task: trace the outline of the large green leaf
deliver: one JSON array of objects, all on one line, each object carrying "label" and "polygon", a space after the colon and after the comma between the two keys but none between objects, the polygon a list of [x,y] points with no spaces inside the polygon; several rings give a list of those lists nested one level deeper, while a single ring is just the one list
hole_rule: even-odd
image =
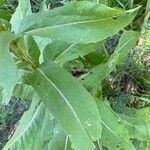
[{"label": "large green leaf", "polygon": [[84,43],[97,42],[103,40],[109,36],[110,36],[116,33],[129,24],[133,19],[136,15],[138,8],[136,8],[132,10],[126,11],[110,8],[104,5],[94,3],[86,1],[82,1],[78,2],[77,1],[73,1],[63,7],[57,8],[50,11],[45,12],[31,15],[22,20],[20,27],[19,33],[27,32],[25,33],[28,34],[37,35],[41,36],[50,37],[52,41],[56,40],[60,40],[65,42],[78,43]]},{"label": "large green leaf", "polygon": [[107,5],[108,4],[108,0],[98,0],[100,1],[96,1],[102,4]]},{"label": "large green leaf", "polygon": [[95,87],[100,84],[102,80],[103,80],[114,70],[116,65],[123,61],[125,57],[126,57],[128,53],[136,44],[138,35],[137,32],[131,31],[125,31],[123,34],[115,51],[111,56],[109,60],[106,63],[102,64],[99,65],[93,68],[86,76],[82,78],[83,82],[83,83],[87,88],[91,88]]},{"label": "large green leaf", "polygon": [[43,150],[41,149],[45,150],[48,149],[48,144],[51,139],[53,136],[54,124],[54,120],[51,116],[49,112],[41,102],[40,102],[38,97],[36,96],[34,96],[30,109],[26,112],[24,114],[20,121],[19,125],[14,134],[7,143],[4,147],[3,150]]},{"label": "large green leaf", "polygon": [[130,137],[128,131],[125,127],[124,122],[122,122],[121,118],[115,114],[108,104],[102,101],[98,100],[97,101],[97,105],[99,109],[102,119],[102,137],[101,139],[102,145],[106,147],[110,150],[118,150],[122,149],[127,150],[133,150],[135,149],[131,141],[130,142]]},{"label": "large green leaf", "polygon": [[7,104],[9,101],[13,91],[15,85],[16,85],[18,78],[18,71],[16,67],[10,52],[9,51],[9,45],[11,41],[15,38],[15,36],[14,34],[10,32],[4,31],[5,32],[0,32],[0,74],[1,72],[0,80],[0,84],[3,88],[4,86],[3,95],[3,103]]},{"label": "large green leaf", "polygon": [[50,60],[48,59],[55,61],[56,63],[63,64],[68,61],[70,61],[76,59],[80,57],[82,57],[94,51],[95,51],[102,46],[103,42],[101,40],[101,42],[86,44],[75,44],[67,43],[60,41],[57,41],[53,42],[47,46],[44,50],[44,59],[46,60]]},{"label": "large green leaf", "polygon": [[66,71],[61,67],[50,61],[49,62],[45,62],[31,74],[29,78],[27,79],[30,85],[31,85],[41,98],[43,102],[45,105],[58,121],[62,127],[68,135],[72,144],[72,148],[79,150],[84,149],[89,150],[93,150],[94,146],[92,142],[100,138],[101,136],[101,128],[100,123],[101,121],[99,113],[96,105],[94,100],[90,94],[85,90],[83,86]]},{"label": "large green leaf", "polygon": [[29,0],[19,0],[19,4],[17,8],[16,9],[15,13],[13,14],[11,19],[10,22],[12,26],[12,32],[13,30],[16,34],[18,31],[20,26],[21,20],[25,17],[26,17],[32,13],[31,11],[31,7],[30,2]]}]

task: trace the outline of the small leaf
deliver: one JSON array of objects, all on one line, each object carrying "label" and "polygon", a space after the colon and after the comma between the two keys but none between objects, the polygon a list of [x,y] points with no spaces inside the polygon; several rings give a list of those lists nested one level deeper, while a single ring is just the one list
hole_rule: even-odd
[{"label": "small leaf", "polygon": [[83,82],[83,83],[87,88],[91,88],[95,87],[101,83],[115,68],[115,66],[124,60],[124,59],[127,55],[130,50],[135,46],[137,41],[138,33],[133,31],[127,31],[125,32],[124,32],[115,51],[111,56],[110,58],[106,63],[102,64],[99,65],[95,67],[86,75],[82,78]]},{"label": "small leaf", "polygon": [[15,39],[15,35],[14,34],[10,32],[4,31],[5,32],[0,32],[0,74],[1,72],[0,81],[0,85],[4,88],[3,93],[3,103],[6,104],[8,103],[12,95],[13,90],[16,84],[17,84],[18,76],[18,71],[13,60],[11,53],[9,51],[9,45],[11,42],[11,41]]},{"label": "small leaf", "polygon": [[100,124],[101,120],[95,102],[92,97],[77,80],[73,78],[70,74],[61,67],[50,61],[49,62],[45,62],[31,74],[31,76],[27,79],[29,83],[34,89],[37,93],[42,99],[42,100],[45,105],[54,116],[69,137],[70,140],[72,144],[72,148],[79,150],[83,149],[90,150],[94,150],[94,146],[92,142],[93,141],[99,139],[101,136],[101,128]]},{"label": "small leaf", "polygon": [[50,60],[48,59],[55,61],[55,62],[63,65],[66,62],[76,59],[80,57],[82,57],[92,52],[97,50],[98,48],[102,46],[103,42],[101,42],[86,44],[67,43],[60,41],[55,41],[57,42],[53,42],[47,46],[44,50],[44,56],[45,60]]},{"label": "small leaf", "polygon": [[39,64],[40,51],[38,46],[34,39],[30,34],[29,36],[25,36],[25,41],[29,56],[31,57],[34,64],[38,66]]}]

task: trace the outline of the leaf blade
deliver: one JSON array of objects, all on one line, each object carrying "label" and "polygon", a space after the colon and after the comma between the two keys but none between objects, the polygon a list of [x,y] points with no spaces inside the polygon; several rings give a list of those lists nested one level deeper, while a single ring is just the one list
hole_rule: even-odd
[{"label": "leaf blade", "polygon": [[0,84],[4,87],[3,94],[3,103],[7,104],[9,101],[13,91],[14,86],[17,84],[18,76],[18,69],[16,67],[10,52],[9,51],[9,45],[14,38],[15,40],[15,36],[14,34],[10,32],[4,31],[5,32],[0,32],[0,63],[0,70],[1,74],[0,79]]},{"label": "leaf blade", "polygon": [[106,102],[100,100],[96,100],[97,104],[98,107],[102,117],[102,137],[101,141],[103,145],[104,146],[105,146],[109,149],[126,149],[135,150],[135,148],[130,140],[130,137],[127,128],[125,128],[124,121],[122,124],[121,120],[122,121],[120,117],[115,114],[115,113]]},{"label": "leaf blade", "polygon": [[[99,123],[100,119],[99,113],[98,113],[96,105],[93,99],[90,94],[88,94],[84,88],[67,72],[62,68],[52,62],[46,62],[42,64],[40,68],[36,69],[34,73],[32,74],[28,80],[30,84],[43,100],[43,102],[52,113],[56,119],[57,119],[61,126],[69,136],[70,139],[72,143],[73,148],[77,149],[81,149],[84,148],[88,150],[93,150],[94,148],[92,141],[100,138],[100,136],[101,128]],[[72,87],[74,91],[75,92],[73,92],[67,88],[71,86],[74,86]],[[85,112],[83,109],[83,107],[88,109]],[[84,139],[85,140],[81,143],[81,138],[82,140]],[[80,100],[82,96],[82,100],[80,102]],[[89,111],[88,115],[87,111]]]},{"label": "leaf blade", "polygon": [[[22,33],[25,32],[25,34],[37,35],[39,36],[50,37],[52,41],[59,40],[66,42],[70,41],[72,43],[89,43],[93,42],[94,43],[103,40],[109,36],[113,35],[119,31],[124,27],[131,23],[137,12],[138,8],[128,11],[123,11],[115,9],[110,8],[104,5],[84,1],[82,2],[72,2],[68,4],[63,7],[55,9],[49,12],[37,15],[30,16],[29,18],[24,19],[21,25],[20,32],[18,33]],[[43,18],[40,22],[35,21],[30,22],[32,21],[34,17],[34,20],[40,20],[37,18]],[[117,16],[117,19],[112,18]],[[51,20],[47,21],[47,19],[48,18]],[[123,18],[126,17],[126,19]],[[31,22],[31,24],[28,23]]]},{"label": "leaf blade", "polygon": [[19,3],[17,8],[16,9],[15,13],[13,14],[11,19],[10,22],[12,26],[12,29],[10,29],[16,33],[18,32],[20,25],[22,19],[27,16],[31,14],[32,12],[31,13],[31,8],[30,1],[28,0],[19,0]]},{"label": "leaf blade", "polygon": [[130,50],[136,45],[137,37],[138,37],[138,33],[133,31],[126,31],[122,36],[118,45],[114,53],[113,53],[108,61],[109,62],[104,63],[97,66],[92,69],[89,74],[85,75],[86,76],[82,78],[83,82],[83,86],[84,84],[87,88],[91,88],[95,87],[101,83],[113,70],[118,63],[122,62],[124,58],[125,58],[129,51]]}]

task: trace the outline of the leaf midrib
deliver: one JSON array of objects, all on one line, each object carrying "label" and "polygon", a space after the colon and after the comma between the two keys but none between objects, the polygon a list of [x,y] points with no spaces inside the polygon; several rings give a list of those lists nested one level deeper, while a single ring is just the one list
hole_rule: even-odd
[{"label": "leaf midrib", "polygon": [[[55,58],[54,62],[59,63],[60,60],[58,59],[61,59],[62,56],[66,54],[67,54],[67,52],[77,43],[74,43],[72,44],[67,48],[60,54]],[[64,63],[64,62],[63,61],[63,63]]]},{"label": "leaf midrib", "polygon": [[[84,133],[86,134],[90,141],[91,141],[90,137],[89,136],[85,130],[81,122],[80,121],[80,120],[77,115],[76,113],[69,102],[65,96],[55,84],[46,76],[40,68],[37,68],[37,69],[44,77],[44,79],[45,77],[47,81],[48,79],[48,81],[56,90],[60,95],[66,104],[67,104],[74,115],[80,126]],[[93,143],[91,142],[93,145],[95,147]]]},{"label": "leaf midrib", "polygon": [[99,22],[111,19],[112,18],[113,18],[113,16],[111,17],[102,19],[90,20],[80,21],[72,22],[64,24],[57,25],[45,27],[43,27],[31,30],[32,31],[27,31],[26,34],[31,34],[31,33],[39,31],[39,32],[42,31],[50,29],[59,28],[73,25],[84,24],[90,23]]}]

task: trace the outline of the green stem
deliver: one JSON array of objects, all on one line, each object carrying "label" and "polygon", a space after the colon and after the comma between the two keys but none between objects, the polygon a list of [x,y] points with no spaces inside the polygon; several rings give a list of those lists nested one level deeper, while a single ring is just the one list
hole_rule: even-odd
[{"label": "green stem", "polygon": [[22,52],[17,46],[17,45],[14,40],[10,45],[11,52],[17,57],[19,58],[23,61],[31,65],[33,67],[31,68],[36,68],[37,67],[33,62],[31,58],[23,53]]}]

